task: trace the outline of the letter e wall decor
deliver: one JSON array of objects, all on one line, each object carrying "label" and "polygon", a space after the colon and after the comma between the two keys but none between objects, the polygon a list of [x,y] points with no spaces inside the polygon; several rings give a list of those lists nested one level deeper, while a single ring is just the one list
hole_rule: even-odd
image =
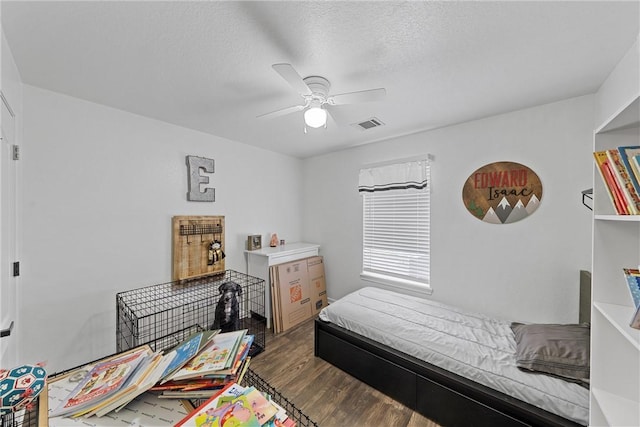
[{"label": "letter e wall decor", "polygon": [[214,173],[214,160],[195,156],[186,156],[186,160],[189,178],[188,183],[187,201],[211,202],[215,201],[215,188],[207,188],[203,191],[200,190],[200,184],[209,184],[209,177],[201,175],[201,170],[208,173]]}]

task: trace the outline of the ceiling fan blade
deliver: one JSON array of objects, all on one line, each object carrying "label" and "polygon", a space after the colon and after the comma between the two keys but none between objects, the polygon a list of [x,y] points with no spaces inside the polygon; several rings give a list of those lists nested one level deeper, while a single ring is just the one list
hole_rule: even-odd
[{"label": "ceiling fan blade", "polygon": [[307,95],[312,95],[312,91],[307,85],[302,78],[297,72],[290,64],[285,63],[281,63],[272,65],[272,68],[279,74],[302,96]]},{"label": "ceiling fan blade", "polygon": [[303,110],[306,106],[307,105],[295,105],[297,106],[293,106],[282,109],[267,113],[257,116],[258,119],[266,119],[278,117],[289,114],[299,111]]},{"label": "ceiling fan blade", "polygon": [[329,104],[325,104],[324,108],[335,123],[337,126],[341,126],[346,124],[348,122],[344,116],[344,114],[340,113],[339,108],[340,107],[336,108],[335,107]]},{"label": "ceiling fan blade", "polygon": [[386,90],[383,88],[377,88],[379,89],[374,89],[354,92],[339,94],[331,96],[327,100],[329,104],[334,105],[339,105],[360,103],[376,101],[383,99],[386,94]]}]

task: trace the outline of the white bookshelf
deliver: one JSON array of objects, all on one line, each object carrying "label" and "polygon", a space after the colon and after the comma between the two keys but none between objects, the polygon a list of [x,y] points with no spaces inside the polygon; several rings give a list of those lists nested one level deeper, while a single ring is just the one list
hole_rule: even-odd
[{"label": "white bookshelf", "polygon": [[[594,387],[593,386],[591,391],[601,405],[607,409],[605,416],[606,424],[612,426],[637,426],[637,415],[640,411],[640,406],[637,401],[633,401],[625,398]],[[592,423],[591,425],[596,425]]]},{"label": "white bookshelf", "polygon": [[[594,161],[594,192],[592,289],[591,394],[590,426],[640,426],[640,331],[629,326],[634,310],[622,268],[637,268],[640,263],[640,215],[617,215],[608,194]],[[594,151],[613,149],[621,146],[640,145],[640,97],[636,96],[594,132]]]},{"label": "white bookshelf", "polygon": [[634,311],[632,307],[613,304],[593,302],[594,309],[598,310],[607,320],[620,333],[640,352],[640,330],[635,329],[628,327],[629,321],[634,313]]},{"label": "white bookshelf", "polygon": [[636,215],[599,215],[597,214],[593,216],[595,220],[610,221],[632,222],[636,222],[640,221],[640,216]]}]

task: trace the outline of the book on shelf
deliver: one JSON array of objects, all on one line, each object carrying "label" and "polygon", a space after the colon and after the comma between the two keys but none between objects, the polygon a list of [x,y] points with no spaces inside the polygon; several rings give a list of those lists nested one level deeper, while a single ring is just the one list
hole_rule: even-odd
[{"label": "book on shelf", "polygon": [[607,190],[607,193],[618,215],[619,214],[627,214],[624,200],[618,187],[610,165],[606,151],[594,151],[594,157],[596,161],[597,168]]},{"label": "book on shelf", "polygon": [[606,189],[607,194],[617,214],[622,215],[640,215],[640,146],[619,146],[618,148],[596,151],[593,153],[597,168]]},{"label": "book on shelf", "polygon": [[629,162],[634,175],[639,183],[640,183],[640,154],[637,154],[630,157]]},{"label": "book on shelf", "polygon": [[624,273],[627,286],[632,300],[635,308],[634,313],[630,321],[630,326],[636,329],[640,329],[640,269],[623,268]]},{"label": "book on shelf", "polygon": [[640,156],[640,146],[619,146],[618,149],[621,159],[624,165],[627,170],[632,183],[635,189],[637,194],[640,194],[640,170],[635,167],[633,161],[634,157]]},{"label": "book on shelf", "polygon": [[632,318],[630,322],[630,326],[635,329],[640,329],[640,306],[638,307],[637,307]]},{"label": "book on shelf", "polygon": [[244,387],[236,383],[231,383],[214,395],[176,424],[176,427],[209,426],[221,426],[227,423],[238,427],[283,426],[295,426],[295,422],[289,419],[283,408],[277,405],[260,391],[253,387]]},{"label": "book on shelf", "polygon": [[120,391],[131,391],[132,384],[129,379],[144,360],[152,356],[153,352],[148,346],[143,346],[132,351],[126,352],[98,363],[83,376],[71,393],[62,400],[58,406],[49,413],[49,417],[68,416],[76,416],[92,410]]},{"label": "book on shelf", "polygon": [[636,215],[640,214],[640,197],[630,176],[633,172],[629,170],[628,171],[621,157],[619,149],[609,149],[611,150],[606,150],[615,178],[621,190],[629,214]]}]

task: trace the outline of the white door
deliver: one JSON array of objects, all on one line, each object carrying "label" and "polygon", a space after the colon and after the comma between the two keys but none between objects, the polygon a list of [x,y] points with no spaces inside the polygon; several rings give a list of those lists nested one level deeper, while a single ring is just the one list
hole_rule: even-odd
[{"label": "white door", "polygon": [[13,146],[15,142],[15,117],[4,96],[0,93],[0,107],[2,111],[0,125],[1,129],[0,172],[0,277],[0,330],[4,336],[0,337],[0,367],[7,369],[15,367],[17,360],[17,342],[15,330],[17,296],[16,291],[17,279],[14,275],[14,262],[16,262],[16,162],[13,158]]}]

